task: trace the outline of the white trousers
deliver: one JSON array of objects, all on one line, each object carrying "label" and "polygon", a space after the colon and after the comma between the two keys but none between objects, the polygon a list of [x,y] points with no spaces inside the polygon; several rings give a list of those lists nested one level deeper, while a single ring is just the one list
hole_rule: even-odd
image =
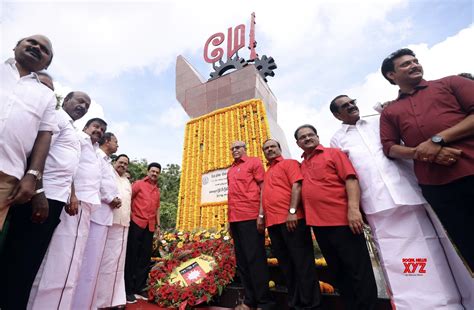
[{"label": "white trousers", "polygon": [[89,309],[93,309],[93,299],[96,287],[100,264],[103,256],[108,228],[108,226],[98,224],[94,222],[90,222],[90,230],[85,249],[84,251],[83,262],[80,270],[76,288],[72,302],[72,309],[76,310]]},{"label": "white trousers", "polygon": [[460,295],[455,283],[444,252],[434,227],[423,205],[415,206],[401,206],[381,212],[366,215],[373,234],[375,243],[377,247],[382,267],[392,294],[392,298],[397,310],[408,310],[463,309],[460,303]]},{"label": "white trousers", "polygon": [[41,267],[37,275],[31,291],[28,305],[28,309],[42,310],[49,309],[71,309],[72,305],[72,300],[79,276],[79,273],[83,259],[84,250],[87,242],[89,232],[91,211],[95,207],[89,203],[81,202],[79,208],[79,213],[75,216],[70,216],[63,210],[60,217],[61,221],[54,233]]},{"label": "white trousers", "polygon": [[107,228],[108,229],[104,252],[100,265],[94,299],[94,308],[99,308],[114,307],[126,304],[126,298],[124,274],[127,243],[128,232],[128,228],[117,224]]}]

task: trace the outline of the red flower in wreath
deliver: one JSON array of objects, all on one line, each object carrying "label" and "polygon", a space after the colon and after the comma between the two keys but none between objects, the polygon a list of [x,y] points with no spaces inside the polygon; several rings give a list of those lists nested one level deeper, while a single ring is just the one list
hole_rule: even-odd
[{"label": "red flower in wreath", "polygon": [[[193,306],[210,300],[211,297],[221,292],[226,285],[230,283],[235,274],[235,260],[232,243],[228,240],[218,239],[213,239],[202,241],[186,243],[180,248],[177,248],[170,256],[159,261],[151,270],[148,281],[149,293],[149,297],[153,300],[161,307],[182,307]],[[203,256],[212,257],[214,261],[209,265],[213,268],[204,275],[200,273],[202,269],[190,269],[193,274],[187,272],[186,275],[195,278],[200,278],[197,282],[192,283],[187,286],[181,285],[174,280],[175,283],[171,283],[171,274],[177,275],[177,267],[193,258],[198,259]]]}]

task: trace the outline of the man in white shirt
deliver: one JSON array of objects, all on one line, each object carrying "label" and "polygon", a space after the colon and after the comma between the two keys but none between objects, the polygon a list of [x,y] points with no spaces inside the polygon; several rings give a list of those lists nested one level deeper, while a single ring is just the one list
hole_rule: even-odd
[{"label": "man in white shirt", "polygon": [[[39,71],[48,67],[52,60],[53,54],[51,43],[47,37],[40,35],[35,35],[20,40],[14,49],[15,59],[9,59],[4,63],[0,65],[0,200],[0,254],[1,248],[4,222],[10,206],[24,203],[30,200],[35,193],[36,183],[42,176],[45,160],[49,149],[52,133],[57,131],[57,124],[54,111],[56,104],[56,100],[52,91],[41,84],[35,71]],[[38,222],[43,222],[47,216],[48,209],[37,209],[33,215],[33,221]],[[27,158],[30,158],[27,166]]]},{"label": "man in white shirt", "polygon": [[121,204],[115,178],[114,170],[110,162],[110,156],[116,152],[118,148],[118,143],[117,139],[113,133],[106,132],[99,141],[99,149],[97,149],[97,154],[100,160],[101,172],[101,176],[100,195],[101,203],[100,207],[91,214],[91,218],[90,229],[84,253],[83,262],[79,274],[78,283],[74,295],[72,305],[73,309],[93,309],[93,299],[97,281],[101,259],[103,257],[108,228],[113,222],[113,209],[120,208]]},{"label": "man in white shirt", "polygon": [[91,214],[100,207],[101,164],[96,152],[98,146],[98,142],[106,130],[107,126],[106,122],[99,118],[93,118],[87,122],[82,132],[78,133],[81,147],[81,153],[77,170],[73,179],[73,188],[76,197],[72,196],[69,203],[60,215],[60,223],[54,233],[43,263],[43,268],[38,272],[30,294],[28,309],[70,309],[72,305],[72,300],[77,283],[90,228]]},{"label": "man in white shirt", "polygon": [[331,146],[339,148],[348,155],[358,175],[361,189],[361,204],[371,228],[382,266],[392,295],[392,299],[397,309],[460,309],[459,295],[442,248],[435,230],[426,211],[427,206],[415,179],[412,165],[409,161],[388,159],[383,153],[379,132],[379,115],[361,120],[355,100],[344,94],[333,99],[330,106],[331,111],[335,117],[343,122],[342,127],[332,137]]},{"label": "man in white shirt", "polygon": [[117,156],[113,165],[114,169],[116,183],[122,203],[120,208],[113,209],[113,225],[108,227],[107,238],[98,276],[94,299],[94,308],[109,308],[121,306],[126,304],[125,282],[124,277],[125,260],[127,244],[128,228],[130,224],[131,202],[132,189],[129,181],[125,174],[128,168],[129,160],[128,155],[121,154]]},{"label": "man in white shirt", "polygon": [[[38,181],[37,187],[45,191],[36,195],[32,201],[10,210],[10,229],[6,239],[4,256],[5,262],[2,274],[8,285],[2,291],[5,308],[18,309],[26,308],[31,287],[45,254],[55,229],[60,221],[59,217],[63,208],[67,203],[71,195],[71,188],[73,176],[79,163],[81,149],[79,140],[73,122],[81,118],[88,111],[91,101],[88,95],[84,92],[76,91],[68,94],[63,101],[63,108],[56,111],[59,129],[59,133],[53,137],[46,162],[42,180]],[[44,204],[49,210],[49,215],[42,224],[31,222],[33,204]]]}]

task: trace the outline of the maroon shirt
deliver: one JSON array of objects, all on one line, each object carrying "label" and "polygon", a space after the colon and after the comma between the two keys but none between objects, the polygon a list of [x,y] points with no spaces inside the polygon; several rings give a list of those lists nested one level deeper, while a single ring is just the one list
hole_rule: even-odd
[{"label": "maroon shirt", "polygon": [[[474,81],[458,76],[449,76],[438,80],[430,81],[422,80],[416,87],[413,95],[400,93],[398,98],[382,111],[380,122],[380,134],[384,153],[388,156],[391,147],[403,141],[406,146],[415,147],[440,132],[455,125],[470,115],[474,113]],[[462,156],[453,166],[444,166],[433,163],[422,162],[415,159],[414,163],[415,173],[420,184],[427,185],[437,185],[446,184],[465,176],[474,175],[474,135],[467,137],[448,144],[448,146],[462,150]]]}]

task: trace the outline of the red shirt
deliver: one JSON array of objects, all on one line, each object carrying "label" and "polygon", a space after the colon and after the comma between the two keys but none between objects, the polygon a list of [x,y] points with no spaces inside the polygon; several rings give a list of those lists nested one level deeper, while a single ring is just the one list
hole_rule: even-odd
[{"label": "red shirt", "polygon": [[140,180],[136,181],[132,186],[131,220],[141,228],[144,229],[148,226],[149,231],[153,232],[156,224],[156,215],[160,205],[160,191],[156,184],[151,184],[148,176]]},{"label": "red shirt", "polygon": [[351,176],[356,176],[356,173],[346,154],[339,149],[333,148],[326,148],[319,144],[310,154],[303,153],[304,160],[301,165],[301,171],[304,178],[302,188],[302,197],[307,226],[344,226],[348,225],[347,213],[348,211],[348,202],[345,184],[346,179]]},{"label": "red shirt", "polygon": [[[285,159],[281,156],[273,160],[265,174],[263,191],[262,196],[262,203],[266,218],[265,222],[267,227],[278,224],[281,224],[286,222],[289,212],[293,184],[304,179],[303,178],[298,161],[290,159]],[[297,210],[297,218],[300,219],[304,218],[303,208],[300,205]]]},{"label": "red shirt", "polygon": [[[458,76],[450,76],[438,80],[430,81],[423,80],[417,85],[413,94],[406,94],[400,93],[398,98],[382,111],[380,122],[380,132],[384,153],[388,156],[390,148],[394,145],[400,144],[401,140],[409,147],[415,147],[441,131],[453,126],[474,113],[474,81]],[[448,146],[462,150],[462,154],[458,161],[451,166],[445,166],[414,160],[415,173],[420,184],[429,185],[447,184],[457,179],[474,174],[474,135],[470,136],[448,144]]]},{"label": "red shirt", "polygon": [[236,222],[256,219],[258,217],[260,205],[260,188],[259,183],[263,182],[264,176],[264,169],[261,160],[256,157],[243,156],[238,160],[234,161],[227,174],[228,182],[228,222]]}]

